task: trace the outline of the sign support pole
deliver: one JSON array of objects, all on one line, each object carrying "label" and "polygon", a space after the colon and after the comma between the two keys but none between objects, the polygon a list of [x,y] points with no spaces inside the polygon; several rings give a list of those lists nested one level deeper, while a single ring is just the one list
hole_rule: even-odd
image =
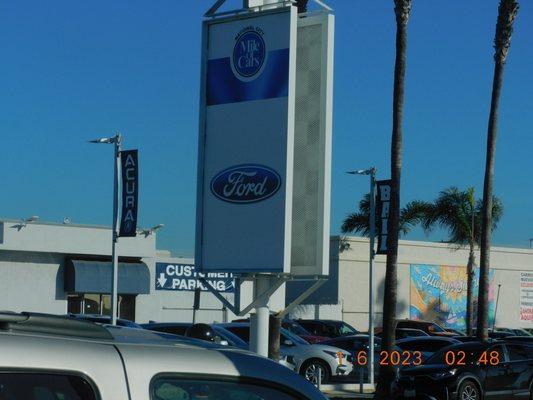
[{"label": "sign support pole", "polygon": [[375,230],[375,199],[376,169],[371,167],[370,172],[370,215],[369,240],[370,244],[369,255],[369,328],[369,350],[368,365],[369,383],[374,386],[374,291],[373,263],[375,254],[374,252]]},{"label": "sign support pole", "polygon": [[118,205],[119,177],[119,172],[121,160],[120,155],[121,139],[121,135],[117,134],[114,138],[114,181],[113,204],[112,240],[112,269],[111,301],[111,324],[115,326],[117,321],[118,287],[118,254],[116,250],[116,246],[118,239],[117,224],[118,226],[118,211],[119,203]]},{"label": "sign support pole", "polygon": [[[268,357],[269,327],[269,309],[268,304],[269,296],[262,296],[261,301],[255,306],[256,313],[250,317],[250,349],[251,351],[263,356]],[[254,281],[254,297],[256,298],[267,291],[268,291],[270,284],[270,278],[267,276],[259,275]]]}]

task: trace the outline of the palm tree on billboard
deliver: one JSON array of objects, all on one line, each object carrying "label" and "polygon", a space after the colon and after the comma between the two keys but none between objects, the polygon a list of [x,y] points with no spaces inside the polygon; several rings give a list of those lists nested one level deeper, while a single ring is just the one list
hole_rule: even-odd
[{"label": "palm tree on billboard", "polygon": [[503,78],[504,67],[510,47],[514,21],[519,7],[517,0],[500,0],[494,43],[495,52],[494,57],[495,64],[494,69],[491,103],[488,126],[486,160],[484,181],[480,253],[480,275],[478,303],[477,336],[482,340],[488,340],[488,302],[489,280],[491,237],[493,222],[493,180],[499,104]]},{"label": "palm tree on billboard", "polygon": [[[466,325],[467,335],[471,335],[473,330],[474,283],[476,259],[475,254],[475,249],[479,245],[483,204],[482,200],[476,200],[474,194],[474,187],[466,190],[460,190],[456,187],[451,187],[442,191],[434,202],[426,204],[423,214],[422,226],[427,233],[437,226],[447,230],[449,234],[447,242],[459,248],[465,246],[469,247],[469,256],[467,266],[467,292]],[[491,230],[495,229],[503,213],[503,206],[501,201],[493,196],[492,207],[492,225]]]}]

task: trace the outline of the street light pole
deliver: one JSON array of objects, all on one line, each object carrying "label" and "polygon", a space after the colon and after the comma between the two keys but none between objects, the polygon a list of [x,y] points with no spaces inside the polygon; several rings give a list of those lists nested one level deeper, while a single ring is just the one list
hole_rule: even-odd
[{"label": "street light pole", "polygon": [[375,254],[374,248],[375,238],[375,198],[376,176],[377,169],[374,166],[366,170],[358,170],[346,172],[349,174],[364,175],[370,175],[370,196],[369,237],[369,315],[368,332],[369,336],[368,367],[369,383],[374,386],[374,344],[375,340],[374,329],[374,282],[373,265]]},{"label": "street light pole", "polygon": [[113,214],[112,237],[112,278],[111,301],[111,324],[116,326],[118,303],[118,254],[116,250],[116,246],[118,239],[118,208],[119,174],[119,170],[121,166],[120,152],[121,146],[121,135],[117,134],[114,138],[114,179]]},{"label": "street light pole", "polygon": [[116,250],[116,246],[118,239],[118,229],[119,185],[119,172],[121,165],[120,153],[121,147],[121,136],[118,132],[113,138],[103,138],[89,141],[92,143],[103,144],[114,144],[114,181],[113,198],[112,243],[112,264],[111,285],[110,302],[111,304],[110,317],[112,325],[116,325],[117,320],[118,298],[118,254]]}]

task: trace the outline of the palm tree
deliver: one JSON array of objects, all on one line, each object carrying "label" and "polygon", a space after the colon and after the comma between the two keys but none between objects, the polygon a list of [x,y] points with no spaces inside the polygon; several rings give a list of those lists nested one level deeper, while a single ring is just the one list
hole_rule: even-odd
[{"label": "palm tree", "polygon": [[[370,233],[370,225],[369,221],[370,211],[370,195],[367,193],[359,203],[359,210],[348,215],[343,222],[341,228],[342,234],[354,233],[358,233],[368,237]],[[404,236],[410,232],[415,226],[424,222],[427,214],[427,209],[431,206],[429,203],[422,201],[412,201],[400,210],[400,235]]]},{"label": "palm tree", "polygon": [[[482,200],[476,201],[473,187],[466,190],[460,190],[456,187],[450,187],[440,192],[436,200],[426,207],[422,225],[426,232],[430,232],[435,225],[448,230],[449,234],[447,242],[459,247],[467,245],[469,249],[469,256],[467,266],[467,293],[466,326],[468,335],[472,335],[473,323],[473,288],[475,260],[475,248],[479,245],[482,208]],[[494,196],[492,204],[492,230],[494,230],[503,213],[503,207],[501,201]]]},{"label": "palm tree", "polygon": [[[396,23],[396,54],[394,74],[393,107],[393,121],[391,147],[391,194],[389,214],[389,233],[387,239],[387,245],[388,249],[385,280],[385,294],[383,312],[383,329],[381,350],[391,354],[395,340],[396,307],[397,299],[397,276],[398,242],[400,223],[400,189],[403,147],[403,134],[402,127],[404,104],[404,92],[407,50],[407,25],[411,9],[412,0],[394,0]],[[391,399],[391,384],[394,378],[394,368],[390,365],[386,365],[381,368],[377,385],[375,399]]]},{"label": "palm tree", "polygon": [[480,276],[478,302],[477,336],[482,340],[488,340],[488,303],[490,256],[493,201],[493,180],[499,103],[505,62],[509,51],[514,22],[519,6],[517,0],[500,0],[494,45],[495,50],[494,59],[495,63],[494,70],[491,103],[488,126],[486,160],[483,197],[480,266]]}]

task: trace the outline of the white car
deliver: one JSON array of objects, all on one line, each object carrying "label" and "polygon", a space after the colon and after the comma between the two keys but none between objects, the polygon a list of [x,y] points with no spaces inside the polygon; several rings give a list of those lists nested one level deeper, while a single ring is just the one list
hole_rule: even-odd
[{"label": "white car", "polygon": [[[317,384],[320,378],[322,384],[328,382],[332,377],[348,375],[353,370],[352,357],[348,351],[332,346],[317,344],[310,344],[298,336],[293,334],[284,328],[281,328],[280,339],[280,351],[288,363],[294,366],[294,370],[314,384]],[[225,323],[227,324],[219,324],[231,332],[235,334],[245,341],[249,342],[249,323]]]},{"label": "white car", "polygon": [[325,400],[324,396],[311,384],[286,368],[270,360],[242,350],[186,339],[171,341],[149,332],[150,339],[143,342],[139,332],[135,332],[135,338],[128,339],[128,332],[141,330],[122,328],[111,333],[106,327],[89,322],[62,317],[23,313],[0,313],[0,399],[27,400],[59,399],[64,400],[140,400],[246,399],[263,400]]}]

